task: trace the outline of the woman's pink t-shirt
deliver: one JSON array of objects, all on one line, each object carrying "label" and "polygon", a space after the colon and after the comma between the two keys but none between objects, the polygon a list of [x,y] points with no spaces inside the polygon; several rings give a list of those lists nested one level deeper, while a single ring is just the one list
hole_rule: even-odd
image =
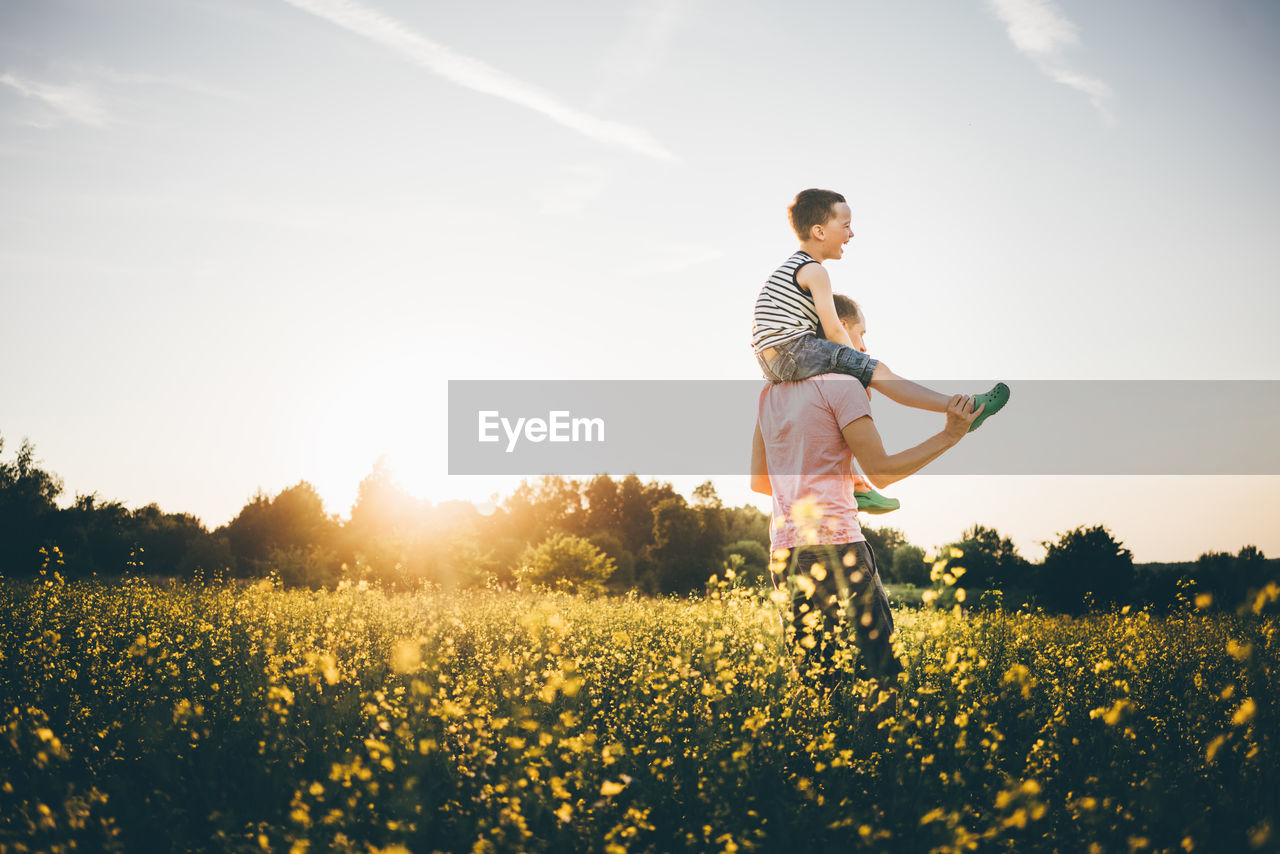
[{"label": "woman's pink t-shirt", "polygon": [[825,374],[796,382],[769,384],[760,394],[758,421],[763,436],[773,500],[772,548],[776,550],[811,544],[840,544],[865,541],[858,522],[852,470],[853,456],[840,430],[858,418],[871,415],[868,393],[856,378],[841,374]]}]

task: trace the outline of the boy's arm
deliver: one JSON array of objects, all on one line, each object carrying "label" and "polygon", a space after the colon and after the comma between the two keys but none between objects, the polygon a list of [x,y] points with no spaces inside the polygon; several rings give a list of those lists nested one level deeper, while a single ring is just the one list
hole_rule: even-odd
[{"label": "boy's arm", "polygon": [[834,303],[829,275],[824,267],[817,263],[808,263],[797,273],[797,281],[809,290],[813,298],[824,336],[829,340],[853,348],[852,340],[840,322]]},{"label": "boy's arm", "polygon": [[946,412],[946,425],[943,430],[916,446],[892,455],[886,454],[882,441],[874,422],[869,415],[858,418],[842,428],[842,434],[867,479],[877,488],[883,488],[916,472],[958,443],[967,433],[969,427],[985,405],[972,412],[968,411],[972,406],[971,397],[955,396]]},{"label": "boy's arm", "polygon": [[755,428],[752,446],[750,474],[750,487],[753,491],[772,496],[772,490],[768,472],[765,445],[758,422]]}]

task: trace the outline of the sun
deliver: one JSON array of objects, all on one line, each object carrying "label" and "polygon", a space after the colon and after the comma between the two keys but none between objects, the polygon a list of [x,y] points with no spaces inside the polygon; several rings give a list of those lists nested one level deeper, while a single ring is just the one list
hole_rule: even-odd
[{"label": "sun", "polygon": [[360,482],[370,475],[379,459],[384,460],[395,480],[409,495],[436,503],[452,500],[472,501],[482,512],[491,512],[503,495],[511,494],[521,478],[508,476],[452,476],[448,474],[447,382],[443,380],[423,380],[416,367],[401,360],[370,359],[348,368],[340,378],[329,377],[324,384],[313,382],[305,392],[290,395],[290,435],[296,436],[298,446],[290,451],[303,478],[311,482],[324,501],[327,512],[346,517],[356,499]]}]

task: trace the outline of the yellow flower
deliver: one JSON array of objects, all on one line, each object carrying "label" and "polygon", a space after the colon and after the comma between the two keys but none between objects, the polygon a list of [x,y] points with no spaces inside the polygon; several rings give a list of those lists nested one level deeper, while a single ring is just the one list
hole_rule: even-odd
[{"label": "yellow flower", "polygon": [[1247,723],[1255,717],[1256,709],[1256,704],[1252,698],[1246,698],[1237,709],[1233,715],[1231,722],[1232,726],[1239,726]]},{"label": "yellow flower", "polygon": [[824,516],[822,505],[814,497],[807,496],[796,500],[791,504],[790,513],[792,519],[799,527],[803,528],[807,525],[811,525]]},{"label": "yellow flower", "polygon": [[1217,754],[1226,742],[1226,735],[1218,735],[1208,745],[1206,751],[1206,761],[1210,763],[1214,762]]},{"label": "yellow flower", "polygon": [[1244,661],[1252,654],[1252,644],[1247,643],[1241,644],[1233,639],[1229,639],[1226,648],[1229,655],[1237,661]]},{"label": "yellow flower", "polygon": [[392,652],[391,663],[393,668],[396,673],[404,674],[412,672],[418,669],[422,662],[422,652],[420,642],[413,640],[403,639],[396,642]]}]

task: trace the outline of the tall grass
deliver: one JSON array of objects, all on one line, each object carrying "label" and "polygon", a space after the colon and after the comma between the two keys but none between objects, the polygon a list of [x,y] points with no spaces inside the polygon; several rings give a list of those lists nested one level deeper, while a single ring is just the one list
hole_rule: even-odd
[{"label": "tall grass", "polygon": [[47,574],[38,583],[0,583],[0,852],[36,850],[507,851],[901,850],[906,851],[1167,851],[1276,850],[1280,819],[1276,619],[1252,616],[1107,614],[1078,619],[1024,613],[899,611],[898,638],[908,671],[895,715],[885,716],[855,683],[826,696],[796,675],[783,649],[777,609],[762,593],[722,590],[700,601],[582,598],[481,591],[389,595],[360,583],[329,592],[191,585],[162,589],[142,581],[66,583]]}]

